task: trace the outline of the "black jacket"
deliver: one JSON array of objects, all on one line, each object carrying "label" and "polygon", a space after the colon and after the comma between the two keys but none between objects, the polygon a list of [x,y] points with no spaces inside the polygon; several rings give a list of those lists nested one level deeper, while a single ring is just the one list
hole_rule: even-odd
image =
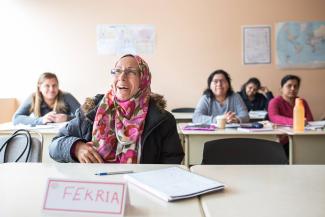
[{"label": "black jacket", "polygon": [[[153,98],[151,98],[149,104],[149,108],[145,122],[144,129],[141,140],[141,154],[140,163],[149,164],[180,164],[184,156],[183,150],[177,130],[175,118],[168,112],[161,108],[160,102]],[[71,155],[71,149],[76,142],[81,140],[85,142],[91,141],[93,124],[97,109],[103,95],[97,95],[94,99],[95,108],[93,108],[86,112],[80,109],[76,112],[76,118],[70,121],[65,127],[61,129],[59,133],[53,140],[49,148],[50,156],[55,160],[61,162],[78,162]]]},{"label": "black jacket", "polygon": [[265,97],[264,95],[260,93],[256,93],[254,100],[252,101],[249,100],[245,92],[245,90],[238,92],[242,98],[246,106],[248,111],[267,110],[268,106],[268,102],[273,98],[273,96],[272,92],[267,92]]}]

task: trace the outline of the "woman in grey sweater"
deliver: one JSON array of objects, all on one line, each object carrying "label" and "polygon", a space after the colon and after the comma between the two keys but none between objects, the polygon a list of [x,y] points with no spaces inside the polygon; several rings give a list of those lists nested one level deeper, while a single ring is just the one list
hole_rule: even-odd
[{"label": "woman in grey sweater", "polygon": [[16,112],[13,117],[13,124],[25,124],[38,125],[45,124],[53,122],[63,122],[71,120],[74,116],[75,111],[80,107],[80,103],[69,93],[62,92],[59,88],[58,80],[56,75],[52,73],[47,72],[40,75],[38,82],[36,92],[31,95],[28,99],[26,99]]},{"label": "woman in grey sweater", "polygon": [[234,92],[231,85],[231,79],[228,73],[223,70],[216,70],[209,75],[207,82],[207,88],[204,92],[197,105],[193,117],[193,123],[216,123],[216,115],[224,115],[227,123],[240,123],[249,122],[249,116],[245,105],[239,94],[235,93]]}]

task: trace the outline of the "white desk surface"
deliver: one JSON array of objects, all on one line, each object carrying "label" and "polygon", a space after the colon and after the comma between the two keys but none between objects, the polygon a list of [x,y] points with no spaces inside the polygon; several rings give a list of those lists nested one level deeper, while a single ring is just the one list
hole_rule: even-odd
[{"label": "white desk surface", "polygon": [[191,167],[191,171],[225,183],[226,187],[224,191],[201,196],[200,200],[206,217],[218,216],[223,217],[232,217],[236,216],[247,217],[304,217],[308,216],[319,217],[325,216],[325,165],[281,165],[277,166],[273,165],[236,166],[224,165],[199,165]]},{"label": "white desk surface", "polygon": [[291,127],[279,127],[279,130],[289,135],[307,135],[305,136],[312,135],[325,135],[325,131],[324,129],[312,130],[306,130],[299,132],[294,131]]},{"label": "white desk surface", "polygon": [[[110,164],[57,164],[29,163],[8,163],[0,165],[0,217],[16,217],[27,216],[38,217],[45,216],[41,209],[46,186],[48,178],[58,178],[82,180],[113,181],[123,181],[123,175],[101,176],[94,176],[96,172],[126,170],[143,171],[166,167],[169,165],[132,165]],[[194,198],[173,202],[166,202],[157,198],[133,185],[128,185],[131,206],[126,206],[125,216],[178,216],[204,216],[198,198]],[[51,217],[64,215],[69,217],[80,216],[80,213],[69,212],[67,216],[60,212],[52,212],[50,215]]]}]

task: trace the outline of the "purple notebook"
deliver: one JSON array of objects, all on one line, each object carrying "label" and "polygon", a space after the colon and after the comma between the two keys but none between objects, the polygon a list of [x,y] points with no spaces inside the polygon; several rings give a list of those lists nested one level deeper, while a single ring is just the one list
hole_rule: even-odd
[{"label": "purple notebook", "polygon": [[213,131],[217,129],[218,128],[214,125],[206,124],[189,124],[187,125],[182,129],[187,130],[196,130],[209,131]]}]

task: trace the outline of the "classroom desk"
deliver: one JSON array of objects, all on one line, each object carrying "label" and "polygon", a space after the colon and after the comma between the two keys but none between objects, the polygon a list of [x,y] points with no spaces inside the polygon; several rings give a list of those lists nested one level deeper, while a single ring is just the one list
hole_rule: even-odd
[{"label": "classroom desk", "polygon": [[183,123],[178,124],[178,129],[180,130],[179,134],[183,137],[185,157],[184,158],[184,163],[186,166],[200,164],[202,160],[204,143],[211,140],[227,138],[251,138],[264,139],[273,141],[277,141],[277,135],[281,135],[285,133],[277,130],[258,132],[241,132],[236,129],[218,129],[215,131],[201,131],[187,130],[183,130],[183,127],[187,124]]},{"label": "classroom desk", "polygon": [[199,198],[206,217],[218,216],[223,217],[232,217],[236,216],[245,217],[304,217],[308,216],[319,217],[325,216],[325,165],[256,165],[252,166],[214,165],[199,165],[191,167],[191,171],[216,180],[223,182],[226,186],[224,191],[203,195]]},{"label": "classroom desk", "polygon": [[[28,216],[37,217],[46,216],[57,217],[62,216],[63,212],[53,212],[49,215],[45,215],[41,210],[47,182],[47,178],[59,178],[92,181],[123,181],[123,175],[101,176],[95,176],[94,174],[101,171],[111,171],[126,170],[143,171],[167,167],[169,165],[149,165],[139,164],[135,165],[117,164],[97,164],[61,163],[55,164],[33,163],[9,163],[0,165],[0,178],[1,182],[0,189],[0,214],[4,217],[15,217]],[[157,198],[133,185],[128,185],[131,206],[127,206],[125,211],[125,216],[153,216],[158,217],[173,216],[177,217],[182,216],[204,216],[198,197],[180,201],[172,202],[166,202]],[[69,212],[67,216],[72,217],[77,216],[81,216],[80,213]],[[98,216],[106,216],[104,215],[95,215]]]},{"label": "classroom desk", "polygon": [[[195,113],[187,112],[172,112],[172,113],[175,118],[177,122],[177,123],[192,122],[193,114]],[[268,112],[262,111],[250,111],[249,114],[250,122],[254,122],[258,121],[265,120],[267,113]]]},{"label": "classroom desk", "polygon": [[290,164],[325,164],[325,130],[306,131],[302,132],[295,132],[291,129],[286,129],[285,131],[289,138],[289,160]]},{"label": "classroom desk", "polygon": [[[44,128],[31,127],[30,127],[25,128],[31,131],[29,132],[36,132],[41,134],[43,138],[42,151],[42,162],[45,163],[52,163],[56,162],[49,156],[49,152],[48,147],[51,142],[53,138],[59,131],[59,129],[64,125],[62,124],[57,124],[59,125],[47,126],[49,127],[45,129],[46,125],[44,125]],[[0,136],[8,136],[12,134],[13,132],[17,130],[17,127],[13,126],[12,122],[7,122],[9,123],[0,124]],[[23,125],[22,128],[24,128]],[[38,138],[37,135],[36,138]]]},{"label": "classroom desk", "polygon": [[192,122],[193,113],[183,112],[173,112],[172,114],[175,118],[177,123]]}]

